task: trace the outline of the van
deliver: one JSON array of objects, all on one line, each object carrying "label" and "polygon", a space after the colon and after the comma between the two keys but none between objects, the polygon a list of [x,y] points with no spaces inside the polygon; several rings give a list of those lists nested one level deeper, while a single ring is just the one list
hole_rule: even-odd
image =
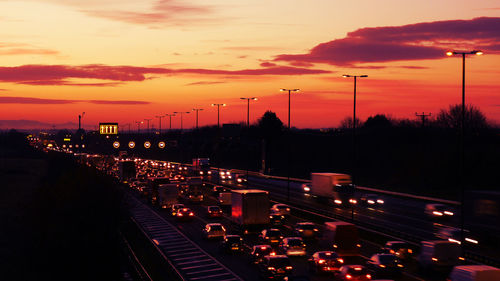
[{"label": "van", "polygon": [[500,280],[500,269],[491,266],[483,265],[464,265],[462,266],[455,266],[447,280],[450,281],[487,281]]},{"label": "van", "polygon": [[417,259],[420,268],[426,271],[447,271],[451,270],[454,266],[458,265],[462,259],[464,258],[460,257],[461,249],[459,244],[450,241],[437,240],[433,241],[421,241],[421,250],[419,255]]}]

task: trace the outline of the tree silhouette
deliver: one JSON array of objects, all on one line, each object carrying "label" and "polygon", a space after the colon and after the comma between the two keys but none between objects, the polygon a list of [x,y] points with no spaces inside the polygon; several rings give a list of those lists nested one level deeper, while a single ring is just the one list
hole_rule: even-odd
[{"label": "tree silhouette", "polygon": [[[435,121],[438,126],[446,128],[459,129],[461,128],[462,118],[462,106],[458,104],[456,105],[452,105],[447,109],[442,109],[437,116]],[[466,130],[478,131],[483,129],[488,128],[488,123],[486,118],[484,114],[478,108],[471,105],[466,105],[465,110],[465,120],[464,124]]]},{"label": "tree silhouette", "polygon": [[[353,121],[352,117],[348,116],[341,120],[340,127],[340,129],[352,129],[353,126],[352,119]],[[356,118],[356,126],[357,128],[361,127],[362,124],[359,118]]]},{"label": "tree silhouette", "polygon": [[272,139],[277,137],[282,134],[283,128],[283,122],[278,118],[274,112],[268,110],[264,114],[258,121],[258,126],[261,132],[262,137],[266,139]]},{"label": "tree silhouette", "polygon": [[381,114],[377,114],[377,115],[369,117],[364,124],[363,127],[367,129],[386,129],[392,127],[392,122],[385,115]]}]

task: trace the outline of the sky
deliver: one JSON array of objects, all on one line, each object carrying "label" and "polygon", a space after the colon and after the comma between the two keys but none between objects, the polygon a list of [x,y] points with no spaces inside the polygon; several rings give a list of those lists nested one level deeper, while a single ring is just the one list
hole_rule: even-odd
[{"label": "sky", "polygon": [[[357,80],[356,115],[362,120],[377,114],[385,114],[395,118],[416,119],[415,113],[430,113],[434,116],[442,109],[461,102],[462,61],[460,56],[446,57],[446,50],[466,51],[483,50],[483,56],[468,55],[466,59],[466,102],[480,108],[490,120],[500,124],[500,0],[465,1],[461,0],[421,1],[366,0],[350,1],[322,0],[84,0],[0,0],[0,128],[34,126],[34,121],[47,125],[77,123],[79,115],[85,112],[83,123],[86,129],[93,129],[101,122],[118,122],[122,127],[129,123],[135,130],[137,122],[152,119],[149,126],[158,128],[159,116],[176,112],[192,112],[183,116],[183,128],[191,128],[196,124],[192,108],[204,108],[199,113],[199,126],[217,124],[217,109],[212,103],[225,103],[220,112],[220,123],[246,122],[248,104],[240,97],[258,97],[250,105],[250,122],[254,122],[268,110],[274,111],[285,124],[288,117],[288,95],[279,88],[301,89],[291,95],[291,125],[300,128],[322,128],[338,126],[344,117],[353,116],[353,78],[342,78],[342,74],[369,75]],[[179,115],[172,117],[172,128],[179,128],[181,120]],[[163,129],[169,124],[167,117],[162,119]]]}]

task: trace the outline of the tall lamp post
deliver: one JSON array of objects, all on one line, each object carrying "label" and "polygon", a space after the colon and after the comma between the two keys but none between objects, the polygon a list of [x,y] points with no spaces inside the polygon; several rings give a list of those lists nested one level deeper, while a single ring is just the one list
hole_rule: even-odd
[{"label": "tall lamp post", "polygon": [[227,105],[223,103],[214,103],[210,105],[213,106],[217,106],[217,127],[220,128],[220,106],[226,107],[225,106]]},{"label": "tall lamp post", "polygon": [[[367,75],[353,75],[345,74],[341,77],[347,78],[351,78],[350,77],[354,78],[354,90],[353,109],[352,130],[352,146],[353,144],[352,153],[352,162],[353,160],[352,173],[353,183],[354,185],[356,174],[356,141],[356,133],[355,135],[356,127],[356,105],[357,83],[357,78],[365,78],[369,76]],[[351,205],[351,218],[354,222],[354,208],[355,202],[349,202]]]},{"label": "tall lamp post", "polygon": [[196,129],[198,129],[198,112],[204,110],[201,108],[193,108],[192,110],[196,112]]},{"label": "tall lamp post", "polygon": [[143,124],[143,121],[135,121],[135,123],[136,123],[138,128],[137,131],[139,134],[140,132],[140,124]]},{"label": "tall lamp post", "polygon": [[464,174],[465,172],[465,146],[464,142],[465,134],[465,110],[466,112],[465,103],[465,61],[466,55],[483,55],[483,52],[479,50],[472,50],[474,51],[463,52],[453,51],[449,51],[445,54],[448,56],[458,55],[462,56],[462,100],[461,121],[460,144],[460,155],[459,159],[460,163],[460,179],[461,201],[461,213],[460,217],[461,231],[461,240],[462,252],[464,248],[464,225],[465,221],[464,216],[465,186],[464,182],[465,178]]},{"label": "tall lamp post", "polygon": [[[287,171],[287,200],[289,203],[290,199],[290,170],[291,154],[290,149],[291,151],[291,144],[290,135],[288,138],[288,152]],[[298,92],[301,90],[299,89],[289,89],[281,88],[280,91],[284,92],[288,92],[288,134],[291,134],[290,107],[291,109],[291,92]]]},{"label": "tall lamp post", "polygon": [[169,118],[169,129],[171,132],[172,126],[172,117],[176,115],[174,114],[165,114],[165,118],[166,117],[168,116]]},{"label": "tall lamp post", "polygon": [[182,133],[183,127],[183,114],[188,114],[191,112],[174,112],[174,114],[180,114],[181,116],[181,125],[180,129]]},{"label": "tall lamp post", "polygon": [[166,116],[159,115],[155,116],[155,117],[159,119],[159,134],[161,134],[161,119],[165,117]]},{"label": "tall lamp post", "polygon": [[256,99],[258,98],[254,97],[245,98],[247,97],[242,97],[239,99],[246,100],[247,100],[247,127],[249,127],[249,112],[250,104],[250,100],[258,100]]},{"label": "tall lamp post", "polygon": [[144,119],[147,123],[147,129],[146,133],[149,134],[150,133],[149,126],[149,122],[153,119]]}]

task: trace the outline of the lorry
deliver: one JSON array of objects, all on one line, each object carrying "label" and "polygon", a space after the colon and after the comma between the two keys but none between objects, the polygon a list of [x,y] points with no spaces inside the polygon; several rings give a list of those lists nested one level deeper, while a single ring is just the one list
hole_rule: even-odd
[{"label": "lorry", "polygon": [[181,185],[181,189],[180,193],[182,198],[191,202],[196,203],[202,202],[204,198],[203,191],[203,182],[201,177],[190,177],[189,179],[188,177],[185,183]]},{"label": "lorry", "polygon": [[163,184],[169,184],[171,180],[167,177],[152,177],[147,179],[147,187],[143,190],[145,190],[144,194],[153,206],[158,204],[159,189],[159,186]]},{"label": "lorry", "polygon": [[355,188],[352,183],[351,176],[347,174],[335,173],[311,173],[311,184],[304,186],[304,192],[308,195],[312,195],[319,199],[331,201],[338,206],[350,206],[358,203],[354,196]]},{"label": "lorry", "polygon": [[194,158],[192,162],[193,175],[198,176],[204,177],[208,176],[211,172],[210,171],[210,162],[209,158]]},{"label": "lorry", "polygon": [[430,241],[421,241],[420,253],[417,258],[417,262],[420,269],[427,273],[438,272],[449,272],[454,266],[459,265],[461,260],[464,258],[460,257],[461,249],[459,244],[451,241],[439,240],[434,240]]},{"label": "lorry", "polygon": [[131,179],[136,177],[136,171],[135,162],[133,161],[127,160],[123,160],[118,162],[118,167],[119,177],[120,181],[125,182],[129,181]]},{"label": "lorry", "polygon": [[178,198],[179,192],[177,183],[171,183],[167,184],[161,184],[158,186],[158,190],[157,195],[158,193],[157,202],[159,207],[165,209],[170,208],[173,204],[177,204],[178,202]]},{"label": "lorry", "polygon": [[252,189],[246,190],[233,190],[231,193],[231,218],[234,223],[237,224],[244,234],[246,234],[252,231],[258,231],[269,224],[270,220],[269,213],[269,195],[267,191]]},{"label": "lorry", "polygon": [[500,280],[500,269],[491,266],[483,265],[463,265],[459,266],[455,266],[452,271],[447,280],[454,281],[481,281]]},{"label": "lorry", "polygon": [[354,224],[346,222],[338,221],[333,222],[324,222],[325,227],[320,243],[324,247],[334,251],[338,254],[343,257],[356,256],[359,254],[359,249],[361,246],[357,228]]}]

